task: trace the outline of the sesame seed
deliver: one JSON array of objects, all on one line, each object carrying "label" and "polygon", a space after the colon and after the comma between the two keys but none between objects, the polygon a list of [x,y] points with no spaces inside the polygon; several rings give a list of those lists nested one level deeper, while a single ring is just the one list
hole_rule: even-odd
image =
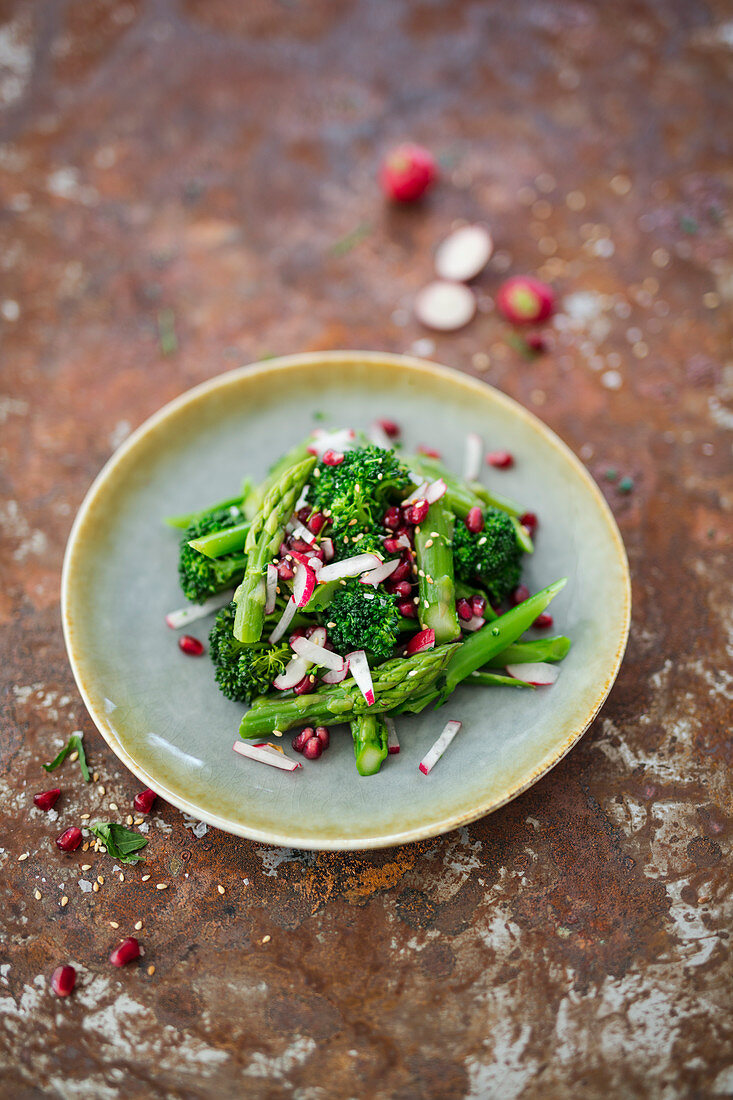
[{"label": "sesame seed", "polygon": [[133,819],[132,815],[128,815],[126,818],[126,823],[128,826],[133,824]]},{"label": "sesame seed", "polygon": [[428,548],[432,546],[433,544],[433,538],[428,538],[430,539],[426,540],[425,547]]},{"label": "sesame seed", "polygon": [[119,927],[119,923],[115,921],[110,921],[109,923],[111,928],[116,929],[120,928]]},{"label": "sesame seed", "polygon": [[84,852],[88,851],[89,847],[90,847],[90,843],[88,841],[83,843],[82,847],[82,851]]},{"label": "sesame seed", "polygon": [[330,629],[334,629],[336,625],[335,622],[330,622],[328,623],[327,624],[327,628]]},{"label": "sesame seed", "polygon": [[156,884],[156,889],[159,890],[164,890],[168,888],[169,884],[165,883],[160,883]]},{"label": "sesame seed", "polygon": [[100,887],[98,882],[94,882],[93,885],[93,889],[94,893],[99,892]]},{"label": "sesame seed", "polygon": [[64,895],[61,899],[60,904],[62,908],[67,906],[69,900],[68,896]]},{"label": "sesame seed", "polygon": [[273,730],[273,735],[280,738],[283,736],[283,732],[279,730]]},{"label": "sesame seed", "polygon": [[430,607],[429,606],[429,601],[426,599],[424,599],[423,602],[423,606],[426,608]]},{"label": "sesame seed", "polygon": [[425,573],[421,568],[420,570],[419,568],[418,573],[419,576],[424,578],[425,577]]},{"label": "sesame seed", "polygon": [[113,811],[117,811],[118,809],[118,805],[114,802],[110,802],[109,807],[109,809]]},{"label": "sesame seed", "polygon": [[36,889],[34,892],[34,896],[36,900],[41,900],[42,896],[40,890]]},{"label": "sesame seed", "polygon": [[98,772],[94,772],[93,775],[93,782],[97,783],[99,779],[99,775]]},{"label": "sesame seed", "polygon": [[69,758],[70,762],[74,762],[78,760],[79,756],[77,749],[70,754]]},{"label": "sesame seed", "polygon": [[83,864],[80,868],[84,871],[91,869],[91,865],[89,864]]},{"label": "sesame seed", "polygon": [[431,537],[433,538],[437,538],[440,537],[438,532],[436,531],[432,531],[431,533]]},{"label": "sesame seed", "polygon": [[98,794],[103,796],[106,792],[104,785],[99,785],[98,790]]},{"label": "sesame seed", "polygon": [[483,545],[487,542],[487,538],[484,536],[478,541],[478,546],[482,546]]},{"label": "sesame seed", "polygon": [[139,920],[135,923],[134,928],[136,930],[141,930],[143,926],[143,920]]},{"label": "sesame seed", "polygon": [[217,887],[217,889],[220,895],[222,895],[225,893],[225,889],[220,883]]},{"label": "sesame seed", "polygon": [[21,862],[26,860],[30,857],[28,852],[22,854],[18,857],[18,861]]},{"label": "sesame seed", "polygon": [[88,813],[85,813],[80,815],[80,819],[83,820],[87,820],[92,816]]},{"label": "sesame seed", "polygon": [[134,820],[134,825],[138,826],[143,823],[143,817],[139,817]]},{"label": "sesame seed", "polygon": [[434,582],[432,577],[428,574],[426,576],[426,580],[429,584],[433,584]]},{"label": "sesame seed", "polygon": [[268,943],[271,939],[270,935],[265,935],[262,939],[261,943],[264,944]]},{"label": "sesame seed", "polygon": [[145,882],[149,880],[151,876],[150,877],[150,873],[145,875],[141,876],[141,881]]},{"label": "sesame seed", "polygon": [[119,875],[119,880],[120,882],[124,882],[124,876],[121,872]]},{"label": "sesame seed", "polygon": [[155,973],[155,967],[152,963],[147,969],[147,973],[150,977],[151,976]]},{"label": "sesame seed", "polygon": [[101,854],[107,854],[107,849],[104,845],[100,844],[99,843],[98,850]]},{"label": "sesame seed", "polygon": [[100,874],[97,878],[97,881],[100,885],[104,885],[104,877]]}]

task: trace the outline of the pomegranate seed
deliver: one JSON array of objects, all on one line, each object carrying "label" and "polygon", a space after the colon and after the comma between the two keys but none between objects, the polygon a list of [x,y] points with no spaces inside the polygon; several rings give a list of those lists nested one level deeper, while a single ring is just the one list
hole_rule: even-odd
[{"label": "pomegranate seed", "polygon": [[293,749],[297,752],[302,753],[305,746],[310,739],[314,737],[314,731],[312,727],[306,727],[297,735],[293,738],[291,744]]},{"label": "pomegranate seed", "polygon": [[486,457],[487,464],[499,469],[507,469],[513,466],[514,462],[513,456],[508,451],[495,451],[489,453]]},{"label": "pomegranate seed", "polygon": [[391,438],[395,438],[399,436],[401,430],[399,425],[395,421],[388,419],[382,419],[377,422],[387,436]]},{"label": "pomegranate seed", "polygon": [[417,612],[415,607],[411,600],[406,600],[397,603],[397,609],[402,616],[406,618],[413,619],[417,618]]},{"label": "pomegranate seed", "polygon": [[136,811],[142,813],[146,814],[150,813],[153,805],[157,797],[156,792],[148,788],[138,793],[133,800],[133,805]]},{"label": "pomegranate seed", "polygon": [[519,522],[529,531],[530,536],[533,536],[538,524],[538,518],[536,514],[531,512],[527,512],[520,516]]},{"label": "pomegranate seed", "polygon": [[201,641],[190,635],[183,635],[179,640],[179,648],[186,654],[192,656],[201,656],[204,652],[204,647]]},{"label": "pomegranate seed", "polygon": [[406,580],[401,580],[393,585],[393,593],[403,598],[407,598],[411,596],[412,590],[412,586],[410,582]]},{"label": "pomegranate seed", "polygon": [[345,454],[328,449],[323,455],[322,460],[323,464],[327,466],[336,466],[341,464],[344,460]]},{"label": "pomegranate seed", "polygon": [[303,749],[303,754],[307,759],[312,760],[318,759],[322,755],[323,749],[323,745],[321,741],[317,736],[312,736],[306,743]]},{"label": "pomegranate seed", "polygon": [[308,529],[316,536],[327,522],[326,516],[319,512],[318,512],[309,517],[307,524]]},{"label": "pomegranate seed", "polygon": [[400,525],[401,520],[400,511],[397,506],[392,506],[385,512],[382,522],[384,527],[391,530],[396,530]]},{"label": "pomegranate seed", "polygon": [[471,605],[474,616],[483,617],[487,606],[487,602],[485,598],[475,594],[471,599]]},{"label": "pomegranate seed", "polygon": [[420,198],[436,179],[438,173],[436,163],[430,151],[421,146],[408,143],[396,147],[383,161],[380,170],[380,182],[383,190],[389,199],[399,202],[411,202]]},{"label": "pomegranate seed", "polygon": [[318,726],[316,729],[315,734],[321,744],[324,751],[330,746],[330,731],[328,727],[322,726]]},{"label": "pomegranate seed", "polygon": [[473,610],[471,605],[468,600],[464,598],[459,598],[456,603],[456,610],[459,618],[465,621],[469,621],[473,616]]},{"label": "pomegranate seed", "polygon": [[438,459],[442,458],[442,452],[422,444],[417,447],[417,452],[427,457]]},{"label": "pomegranate seed", "polygon": [[297,628],[289,635],[289,643],[292,646],[293,641],[297,639],[306,637],[306,631],[302,628]]},{"label": "pomegranate seed", "polygon": [[59,966],[53,972],[51,979],[51,984],[54,991],[58,996],[63,997],[69,996],[75,987],[76,975],[76,971],[74,967],[68,964]]},{"label": "pomegranate seed", "polygon": [[307,525],[309,519],[311,515],[311,508],[307,506],[303,506],[297,513],[297,518],[299,522],[303,525]]},{"label": "pomegranate seed", "polygon": [[301,695],[311,693],[313,690],[314,682],[310,675],[306,674],[300,682],[293,688],[295,695]]},{"label": "pomegranate seed", "polygon": [[290,538],[290,549],[295,552],[303,554],[311,550],[311,544],[302,539],[296,538]]},{"label": "pomegranate seed", "polygon": [[61,793],[61,789],[52,789],[47,791],[38,793],[33,796],[33,801],[36,807],[37,807],[46,813],[53,808]]},{"label": "pomegranate seed", "polygon": [[428,515],[429,505],[426,500],[418,500],[413,505],[409,511],[409,515],[406,515],[406,519],[412,524],[417,525],[423,522]]},{"label": "pomegranate seed", "polygon": [[465,520],[465,524],[468,530],[473,533],[480,533],[484,528],[484,518],[482,510],[479,506],[475,506],[470,509]]},{"label": "pomegranate seed", "polygon": [[527,346],[530,350],[538,354],[539,354],[545,351],[547,346],[544,338],[541,333],[530,333],[525,338]]},{"label": "pomegranate seed", "polygon": [[395,538],[386,538],[383,542],[385,551],[389,554],[398,553],[402,547]]},{"label": "pomegranate seed", "polygon": [[414,530],[412,526],[400,526],[395,533],[397,538],[404,535],[409,541],[411,545],[414,545]]},{"label": "pomegranate seed", "polygon": [[543,629],[553,626],[553,616],[548,613],[541,613],[535,620],[533,624],[534,628]]},{"label": "pomegranate seed", "polygon": [[510,601],[513,606],[516,606],[528,599],[530,595],[529,590],[526,585],[520,583],[510,596]]},{"label": "pomegranate seed", "polygon": [[56,838],[56,844],[59,849],[65,852],[73,852],[82,844],[82,831],[77,827],[70,827]]},{"label": "pomegranate seed", "polygon": [[393,572],[390,579],[394,583],[406,580],[411,574],[411,563],[403,558],[400,563]]},{"label": "pomegranate seed", "polygon": [[109,957],[109,961],[116,967],[121,967],[134,960],[140,957],[141,953],[139,944],[137,939],[133,937],[127,937],[121,941],[119,945],[112,951]]},{"label": "pomegranate seed", "polygon": [[282,580],[291,580],[294,576],[294,570],[287,561],[281,560],[277,566],[278,577]]}]

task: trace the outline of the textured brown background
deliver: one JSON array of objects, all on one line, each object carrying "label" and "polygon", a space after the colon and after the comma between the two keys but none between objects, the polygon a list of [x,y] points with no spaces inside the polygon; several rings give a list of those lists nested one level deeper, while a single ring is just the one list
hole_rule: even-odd
[{"label": "textured brown background", "polygon": [[[114,1100],[118,1097],[426,1098],[709,1097],[733,1092],[726,864],[731,809],[726,738],[731,695],[724,634],[731,541],[724,494],[730,491],[731,299],[731,97],[733,14],[730,4],[669,0],[465,2],[278,0],[29,0],[4,4],[0,34],[1,212],[0,540],[2,682],[0,1060],[3,1097]],[[119,883],[107,857],[60,856],[52,842],[57,831],[116,802],[125,814],[136,787],[87,720],[67,666],[59,626],[59,571],[72,517],[94,474],[133,426],[191,384],[263,355],[342,346],[413,350],[483,377],[534,409],[580,453],[604,486],[627,543],[634,580],[634,625],[626,661],[609,702],[578,748],[535,788],[492,817],[434,842],[361,857],[276,851],[210,831],[198,838],[176,810],[161,805],[152,820],[147,864]],[[455,219],[479,217],[492,224],[498,253],[479,283],[481,314],[462,334],[430,340],[409,315],[411,294],[431,276],[431,249]],[[505,272],[540,271],[562,295],[548,355],[526,362],[490,307]],[[444,182],[419,209],[389,210],[375,187],[375,167],[384,148],[403,137],[424,141],[442,158]],[[56,823],[31,808],[31,792],[50,785],[38,766],[78,727],[106,792],[84,788],[73,765],[58,773],[65,792]],[[142,918],[145,962],[117,973],[105,961],[112,944]],[[48,990],[52,968],[70,959],[81,971],[75,997],[60,1003]],[[636,479],[628,497],[603,476],[609,465]],[[98,894],[79,889],[101,872],[106,880]]]}]

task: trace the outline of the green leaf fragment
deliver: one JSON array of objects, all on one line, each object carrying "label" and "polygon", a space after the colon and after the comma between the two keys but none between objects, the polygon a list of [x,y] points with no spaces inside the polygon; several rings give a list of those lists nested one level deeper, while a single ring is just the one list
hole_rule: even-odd
[{"label": "green leaf fragment", "polygon": [[122,863],[133,864],[143,860],[145,858],[138,852],[149,843],[146,838],[122,825],[109,823],[98,823],[90,827],[90,831],[99,839],[106,848],[108,854]]},{"label": "green leaf fragment", "polygon": [[88,783],[91,778],[86,759],[82,738],[78,733],[73,733],[66,744],[51,763],[41,765],[47,773],[54,770],[63,763],[67,756],[75,751],[78,753],[78,760],[84,781]]}]

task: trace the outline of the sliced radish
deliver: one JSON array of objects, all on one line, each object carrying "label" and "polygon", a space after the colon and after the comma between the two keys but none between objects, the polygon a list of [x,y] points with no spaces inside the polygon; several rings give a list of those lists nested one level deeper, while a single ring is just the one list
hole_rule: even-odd
[{"label": "sliced radish", "polygon": [[408,644],[405,650],[406,655],[412,655],[435,647],[435,633],[433,629],[425,629],[415,634]]},{"label": "sliced radish", "polygon": [[363,573],[360,579],[361,583],[371,585],[375,588],[390,576],[397,568],[400,563],[400,559],[394,559],[391,561],[383,563],[376,568]]},{"label": "sliced radish", "polygon": [[173,629],[179,629],[194,621],[203,618],[229,604],[233,599],[235,588],[224,592],[215,594],[199,605],[195,605],[170,612],[165,617],[166,624]]},{"label": "sliced radish", "polygon": [[316,437],[308,444],[307,449],[309,453],[321,457],[327,450],[342,451],[354,448],[355,432],[351,429],[344,429],[328,433],[324,432],[314,433]]},{"label": "sliced radish", "polygon": [[399,535],[395,541],[398,546],[404,549],[410,550],[412,549],[412,545],[408,536],[404,533]]},{"label": "sliced radish", "polygon": [[370,441],[371,442],[382,449],[388,450],[392,450],[392,442],[381,424],[377,420],[371,424],[367,434]]},{"label": "sliced radish", "polygon": [[473,481],[478,480],[481,470],[484,446],[481,438],[477,433],[471,432],[466,435],[465,442],[464,470],[463,475],[466,480]]},{"label": "sliced radish", "polygon": [[306,482],[294,507],[294,513],[293,522],[297,522],[297,514],[302,508],[306,506],[309,492],[309,483]]},{"label": "sliced radish", "polygon": [[280,748],[269,743],[262,742],[260,743],[252,743],[252,747],[263,749],[265,751],[277,754],[280,758],[284,758],[284,751]]},{"label": "sliced radish", "polygon": [[299,608],[305,607],[309,601],[315,589],[317,577],[316,573],[310,564],[307,565],[298,560],[295,569],[295,574],[293,582],[293,598]]},{"label": "sliced radish", "polygon": [[394,721],[389,717],[385,715],[384,720],[388,733],[388,754],[398,754],[400,751],[400,747]]},{"label": "sliced radish", "polygon": [[403,506],[413,503],[419,499],[423,499],[430,483],[426,480],[422,480],[413,492],[402,501]]},{"label": "sliced radish", "polygon": [[476,311],[476,299],[471,289],[459,283],[439,280],[429,284],[421,290],[415,298],[414,311],[418,320],[425,326],[438,331],[454,331],[464,327],[473,319]]},{"label": "sliced radish", "polygon": [[290,597],[287,602],[283,613],[280,619],[270,635],[268,640],[273,645],[283,637],[296,613],[297,609],[297,605],[293,597]]},{"label": "sliced radish", "polygon": [[284,671],[273,680],[273,687],[280,691],[290,690],[296,687],[305,677],[309,667],[309,661],[297,654],[288,663]]},{"label": "sliced radish", "polygon": [[330,537],[326,537],[321,540],[320,545],[326,561],[332,561],[335,555],[335,549],[333,541]]},{"label": "sliced radish", "polygon": [[315,642],[312,638],[299,637],[293,640],[291,644],[293,650],[298,656],[311,663],[335,672],[343,672],[346,661],[340,655]]},{"label": "sliced radish", "polygon": [[543,662],[508,665],[505,671],[512,677],[529,683],[535,686],[549,686],[555,683],[559,675],[559,669],[555,665]]},{"label": "sliced radish", "polygon": [[270,562],[267,567],[266,576],[266,593],[265,614],[269,615],[274,612],[276,605],[277,585],[278,575],[276,566]]},{"label": "sliced radish", "polygon": [[233,744],[233,750],[240,755],[253,760],[281,770],[292,771],[302,767],[301,763],[292,761],[275,751],[241,741]]},{"label": "sliced radish", "polygon": [[461,620],[460,624],[462,629],[466,631],[473,632],[478,631],[483,625],[484,627],[486,621],[484,617],[474,615],[469,620],[465,621]]},{"label": "sliced radish", "polygon": [[447,491],[447,487],[446,483],[442,478],[438,478],[427,486],[425,491],[424,498],[429,504],[433,504],[443,497]]},{"label": "sliced radish", "polygon": [[435,252],[435,270],[440,278],[461,283],[474,279],[484,268],[493,254],[493,241],[490,233],[482,225],[466,225],[457,229],[442,241]]},{"label": "sliced radish", "polygon": [[350,665],[348,658],[344,659],[343,668],[339,671],[330,671],[326,673],[321,677],[321,681],[326,684],[334,684],[341,683],[346,678],[349,673]]},{"label": "sliced radish", "polygon": [[382,564],[379,558],[373,553],[364,553],[323,566],[318,575],[319,584],[334,580],[349,578],[356,576],[368,570],[374,569]]},{"label": "sliced radish", "polygon": [[313,533],[302,524],[298,523],[294,528],[292,532],[292,536],[306,542],[310,546],[316,546],[316,539]]},{"label": "sliced radish", "polygon": [[419,770],[426,775],[430,772],[437,762],[442,756],[460,729],[462,725],[461,721],[455,720],[450,720],[445,726],[439,737],[420,763]]},{"label": "sliced radish", "polygon": [[369,706],[373,705],[375,701],[372,678],[366,654],[363,650],[358,650],[346,655],[346,659],[349,663],[349,669],[351,674]]}]

